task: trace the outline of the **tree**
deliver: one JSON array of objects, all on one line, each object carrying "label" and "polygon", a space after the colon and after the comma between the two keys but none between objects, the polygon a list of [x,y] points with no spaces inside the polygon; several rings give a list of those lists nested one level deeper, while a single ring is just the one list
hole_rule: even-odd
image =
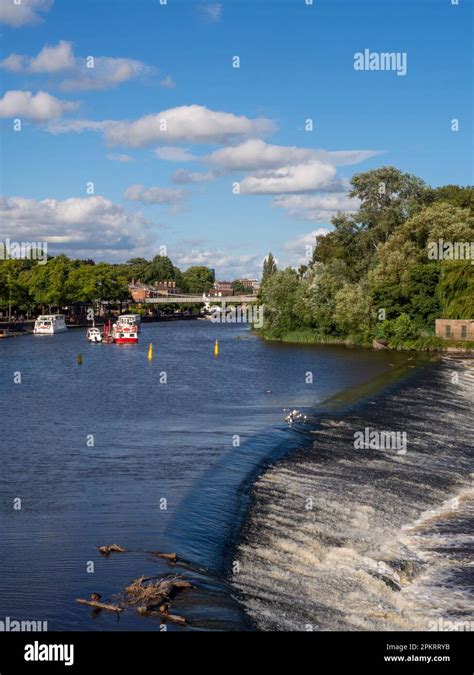
[{"label": "tree", "polygon": [[360,206],[355,218],[356,222],[363,228],[371,231],[371,239],[374,245],[381,241],[386,241],[394,229],[427,203],[428,195],[428,189],[424,181],[413,175],[404,173],[392,166],[384,166],[377,169],[357,174],[352,177],[351,182],[352,188],[349,193],[349,197],[360,199]]},{"label": "tree", "polygon": [[147,283],[167,281],[175,280],[175,268],[169,257],[157,255],[151,260],[143,274],[143,280]]},{"label": "tree", "polygon": [[275,271],[267,277],[266,281],[261,290],[261,296],[264,307],[264,317],[262,333],[270,337],[282,337],[285,333],[298,329],[303,324],[298,309],[298,303],[294,301],[301,285],[297,272],[291,268],[287,268],[281,271]]},{"label": "tree", "polygon": [[199,294],[206,292],[207,293],[212,286],[214,277],[212,271],[208,268],[204,266],[190,266],[183,274],[184,283],[188,292]]},{"label": "tree", "polygon": [[264,284],[267,279],[277,271],[277,266],[274,258],[271,252],[270,252],[264,261],[263,266],[262,278],[261,283]]}]

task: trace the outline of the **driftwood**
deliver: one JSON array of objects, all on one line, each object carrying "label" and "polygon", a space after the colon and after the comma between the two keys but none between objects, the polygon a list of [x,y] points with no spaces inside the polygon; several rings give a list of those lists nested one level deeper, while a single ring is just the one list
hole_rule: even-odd
[{"label": "driftwood", "polygon": [[155,551],[151,551],[150,554],[158,557],[166,559],[169,561],[174,563],[177,562],[177,554],[175,553],[164,553]]},{"label": "driftwood", "polygon": [[153,577],[141,577],[132,581],[130,585],[125,588],[126,600],[128,604],[137,606],[137,612],[142,615],[158,617],[168,620],[181,625],[187,625],[186,619],[181,616],[168,613],[172,598],[181,590],[193,588],[193,586],[190,582],[183,580],[177,576],[165,578]]},{"label": "driftwood", "polygon": [[116,605],[111,604],[103,603],[93,600],[89,600],[78,598],[77,597],[76,602],[80,604],[91,606],[95,608],[115,612],[122,612],[123,608]]},{"label": "driftwood", "polygon": [[[115,552],[120,553],[127,552],[130,550],[116,544],[111,544],[113,545],[108,545],[97,547],[102,556],[109,556],[111,552]],[[157,551],[150,551],[149,553],[155,556],[160,557],[174,563],[177,562],[177,553],[165,553]]]},{"label": "driftwood", "polygon": [[117,553],[127,552],[127,549],[116,544],[111,544],[113,545],[109,545],[98,547],[99,552],[103,555],[106,556],[110,555],[111,552],[119,552]]},{"label": "driftwood", "polygon": [[168,605],[165,603],[159,607],[157,612],[157,605],[141,606],[137,608],[137,613],[147,616],[158,617],[171,621],[180,625],[187,625],[187,620],[183,616],[171,614],[168,611]]}]

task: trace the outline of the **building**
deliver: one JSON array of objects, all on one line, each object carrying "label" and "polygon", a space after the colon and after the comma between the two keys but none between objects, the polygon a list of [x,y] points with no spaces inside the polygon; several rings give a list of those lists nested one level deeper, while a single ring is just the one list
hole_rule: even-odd
[{"label": "building", "polygon": [[229,297],[233,295],[232,282],[228,281],[216,281],[213,285],[209,292],[209,296],[220,297]]},{"label": "building", "polygon": [[143,302],[148,299],[166,297],[179,294],[181,293],[181,289],[177,288],[175,281],[170,281],[156,282],[153,284],[146,284],[140,281],[132,281],[128,288],[133,300],[138,303]]},{"label": "building", "polygon": [[259,290],[258,289],[260,288],[260,284],[258,280],[256,279],[243,278],[236,280],[241,284],[246,288],[252,288],[254,292]]},{"label": "building", "polygon": [[437,319],[435,325],[436,335],[441,338],[447,340],[474,340],[474,320],[444,319]]}]

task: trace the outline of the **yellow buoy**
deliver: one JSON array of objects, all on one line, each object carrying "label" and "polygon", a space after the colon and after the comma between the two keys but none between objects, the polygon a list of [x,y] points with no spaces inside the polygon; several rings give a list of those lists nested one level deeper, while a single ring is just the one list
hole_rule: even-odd
[{"label": "yellow buoy", "polygon": [[219,348],[218,341],[216,338],[214,348],[214,356],[218,356],[219,354]]},{"label": "yellow buoy", "polygon": [[78,353],[77,358],[77,363],[78,365],[82,365],[83,362],[83,358],[81,353]]},{"label": "yellow buoy", "polygon": [[151,361],[153,357],[153,346],[151,342],[148,349],[148,359]]}]

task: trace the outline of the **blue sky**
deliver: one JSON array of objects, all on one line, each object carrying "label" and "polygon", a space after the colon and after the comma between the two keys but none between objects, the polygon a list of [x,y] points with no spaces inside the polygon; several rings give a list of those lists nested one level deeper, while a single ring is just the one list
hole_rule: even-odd
[{"label": "blue sky", "polygon": [[[139,0],[23,0],[20,8],[11,0],[0,0],[2,48],[0,113],[2,133],[2,207],[0,237],[31,241],[47,241],[50,252],[64,251],[72,256],[121,261],[137,255],[151,258],[163,245],[177,265],[210,264],[221,278],[258,274],[263,257],[270,249],[281,264],[301,264],[317,230],[330,228],[330,218],[337,210],[357,207],[347,197],[347,182],[354,173],[390,163],[435,185],[472,183],[472,129],[471,76],[472,12],[469,0],[393,0],[315,0],[312,6],[304,0],[222,0],[218,2]],[[407,73],[400,76],[393,70],[355,71],[353,54],[365,51],[406,53]],[[451,131],[451,119],[459,119],[459,132]],[[313,131],[304,130],[307,118],[313,119]],[[94,68],[85,68],[88,56],[94,56]],[[232,57],[240,56],[240,68],[233,68]],[[21,131],[14,131],[14,120],[21,120]],[[157,128],[164,119],[168,129]]]}]

